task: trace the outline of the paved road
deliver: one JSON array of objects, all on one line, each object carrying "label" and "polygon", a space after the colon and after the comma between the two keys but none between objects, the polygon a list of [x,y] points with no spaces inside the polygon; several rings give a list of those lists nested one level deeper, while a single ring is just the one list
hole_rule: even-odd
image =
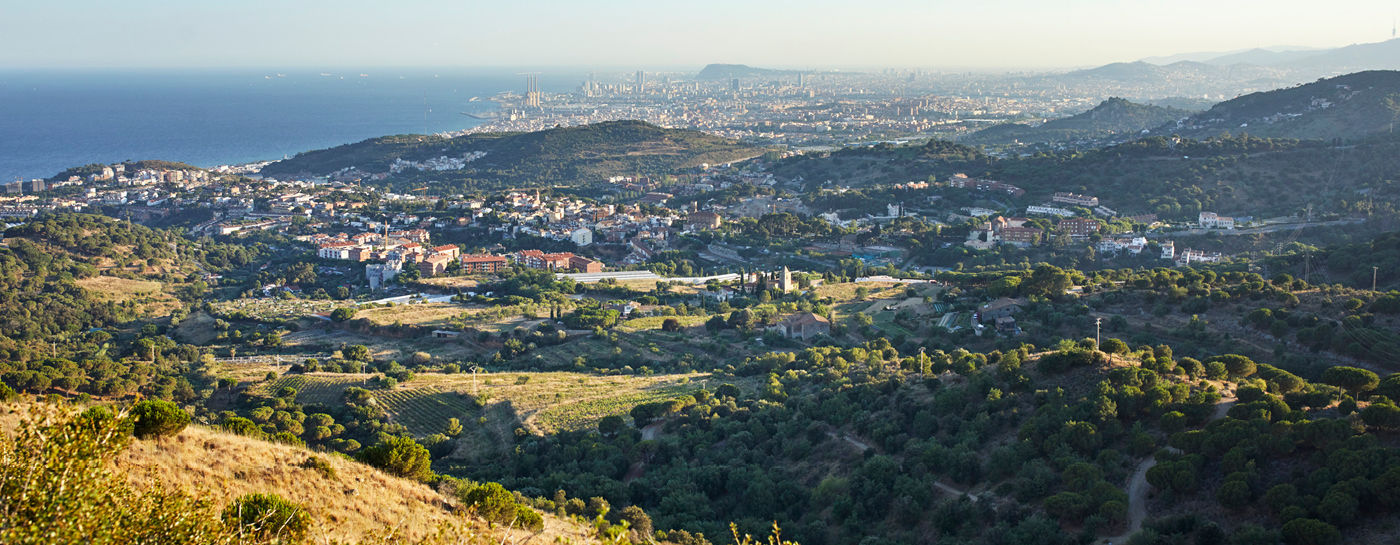
[{"label": "paved road", "polygon": [[1213,229],[1195,229],[1171,232],[1151,233],[1144,235],[1148,238],[1156,238],[1178,236],[1202,235],[1214,232],[1226,236],[1233,236],[1268,233],[1306,228],[1363,223],[1366,219],[1345,219],[1322,222],[1283,224],[1254,228],[1229,230]]}]

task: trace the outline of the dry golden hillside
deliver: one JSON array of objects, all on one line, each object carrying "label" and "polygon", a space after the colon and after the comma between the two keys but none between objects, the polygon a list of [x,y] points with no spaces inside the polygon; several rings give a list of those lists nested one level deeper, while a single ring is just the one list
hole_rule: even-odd
[{"label": "dry golden hillside", "polygon": [[[218,508],[248,493],[274,493],[304,506],[312,516],[312,526],[307,535],[307,543],[435,543],[543,545],[553,543],[596,543],[587,529],[544,513],[545,529],[539,533],[495,527],[462,511],[455,501],[448,499],[427,485],[386,475],[367,465],[307,449],[268,442],[191,425],[176,436],[151,440],[135,440],[113,460],[114,469],[139,489],[157,482],[207,499]],[[0,419],[0,430],[8,436],[28,411],[12,406]],[[335,470],[333,479],[315,469],[301,467],[311,455],[326,461]]]}]

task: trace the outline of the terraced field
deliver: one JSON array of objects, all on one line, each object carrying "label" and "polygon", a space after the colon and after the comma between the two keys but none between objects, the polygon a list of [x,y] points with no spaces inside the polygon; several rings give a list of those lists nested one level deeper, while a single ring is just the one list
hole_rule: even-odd
[{"label": "terraced field", "polygon": [[551,406],[534,415],[531,423],[543,430],[570,431],[591,427],[604,417],[614,415],[626,416],[631,409],[639,404],[673,398],[693,391],[699,387],[685,385],[669,385],[621,395],[594,398],[565,404]]}]

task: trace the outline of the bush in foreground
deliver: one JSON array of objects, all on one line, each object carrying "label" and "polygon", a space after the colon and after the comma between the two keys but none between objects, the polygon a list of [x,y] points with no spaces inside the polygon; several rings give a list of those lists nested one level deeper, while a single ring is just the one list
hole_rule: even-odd
[{"label": "bush in foreground", "polygon": [[175,404],[170,402],[157,400],[145,400],[135,404],[129,413],[134,419],[134,435],[143,440],[158,437],[165,437],[177,435],[187,427],[190,421],[190,417],[185,411]]},{"label": "bush in foreground", "polygon": [[258,541],[267,541],[296,543],[303,539],[310,525],[310,516],[301,506],[275,494],[247,494],[233,501],[224,509],[222,518],[227,525],[236,530],[239,535],[250,537]]}]

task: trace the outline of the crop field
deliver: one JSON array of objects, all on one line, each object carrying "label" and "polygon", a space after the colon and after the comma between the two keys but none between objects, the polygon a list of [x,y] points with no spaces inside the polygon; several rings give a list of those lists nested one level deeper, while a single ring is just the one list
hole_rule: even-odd
[{"label": "crop field", "polygon": [[445,288],[454,288],[469,289],[477,287],[479,284],[478,280],[466,277],[439,277],[420,280],[421,283]]},{"label": "crop field", "polygon": [[818,298],[830,297],[837,301],[845,301],[854,300],[856,291],[860,286],[868,289],[872,297],[880,297],[887,288],[896,285],[891,282],[874,282],[852,283],[844,283],[818,286],[814,289]]},{"label": "crop field", "polygon": [[450,303],[424,303],[400,305],[363,310],[356,313],[355,319],[368,319],[378,325],[391,325],[397,323],[419,326],[433,326],[448,325],[452,319],[460,316],[468,310],[462,305]]},{"label": "crop field", "polygon": [[227,315],[236,312],[245,312],[255,319],[266,321],[278,321],[293,320],[314,314],[327,313],[346,304],[336,301],[289,299],[268,298],[244,298],[214,304],[215,314],[220,315]]},{"label": "crop field", "polygon": [[[487,405],[495,406],[507,401],[516,418],[533,431],[544,433],[589,428],[606,415],[624,415],[637,404],[673,397],[699,388],[708,375],[700,374],[652,376],[600,376],[565,372],[545,373],[481,373],[474,381],[470,373],[448,375],[433,373],[423,373],[391,390],[372,390],[374,397],[394,422],[405,425],[416,437],[442,432],[450,417],[467,421],[476,414],[465,394],[477,393],[485,396]],[[369,375],[318,373],[307,375],[288,375],[270,384],[256,387],[251,393],[271,395],[285,386],[298,389],[297,401],[304,404],[336,405],[340,403],[344,390],[352,386],[360,386]]]},{"label": "crop field", "polygon": [[462,393],[442,389],[438,386],[429,386],[424,388],[410,389],[399,389],[375,392],[375,398],[392,418],[393,422],[404,425],[414,435],[419,437],[442,432],[446,427],[449,419],[454,417],[463,420],[472,413],[473,407]]},{"label": "crop field", "polygon": [[351,386],[362,386],[369,376],[364,374],[341,374],[320,373],[307,375],[287,375],[268,385],[256,389],[253,393],[261,393],[267,395],[273,395],[284,386],[296,389],[298,393],[296,398],[299,403],[310,405],[336,405],[340,403],[344,391]]},{"label": "crop field", "polygon": [[620,325],[635,329],[659,329],[667,318],[674,318],[684,327],[701,324],[708,320],[709,316],[656,316],[652,317],[637,318],[625,321]]}]

